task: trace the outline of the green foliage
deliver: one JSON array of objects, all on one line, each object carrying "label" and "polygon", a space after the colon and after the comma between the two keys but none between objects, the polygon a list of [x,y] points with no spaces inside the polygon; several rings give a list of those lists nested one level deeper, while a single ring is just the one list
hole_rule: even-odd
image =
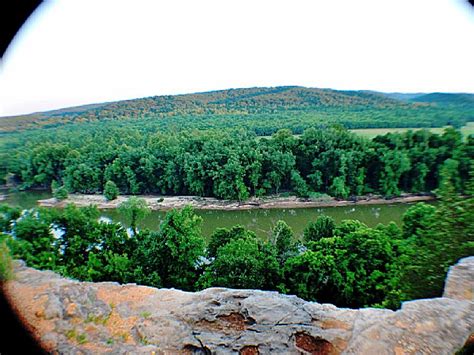
[{"label": "green foliage", "polygon": [[326,255],[322,252],[316,252],[309,250],[299,255],[291,258],[286,263],[284,269],[284,280],[289,293],[294,294],[307,300],[322,302],[326,301],[337,304],[336,296],[338,291],[338,285],[343,283],[342,277],[337,270],[337,266],[334,258],[330,255]]},{"label": "green foliage", "polygon": [[403,234],[404,238],[416,237],[423,233],[424,231],[432,229],[435,222],[436,207],[425,203],[419,203],[414,206],[410,207],[403,215]]},{"label": "green foliage", "polygon": [[198,276],[197,271],[204,255],[204,247],[205,243],[201,233],[200,226],[202,219],[193,212],[192,208],[188,206],[180,210],[172,210],[167,213],[165,219],[161,224],[158,232],[144,232],[139,235],[139,240],[138,247],[135,254],[134,261],[139,267],[140,272],[147,282],[154,286],[173,287],[177,287],[186,290],[192,290],[196,281]]},{"label": "green foliage", "polygon": [[58,200],[63,200],[67,199],[68,196],[68,192],[65,186],[60,186],[53,190],[53,196]]},{"label": "green foliage", "polygon": [[357,231],[363,229],[367,229],[368,227],[363,223],[357,220],[342,220],[340,224],[336,226],[334,231],[334,235],[339,237],[343,237],[349,234]]},{"label": "green foliage", "polygon": [[11,232],[13,222],[20,217],[21,213],[21,209],[17,207],[11,207],[6,204],[0,204],[0,232],[9,233]]},{"label": "green foliage", "polygon": [[381,190],[384,195],[389,197],[393,196],[397,196],[400,194],[399,185],[400,178],[404,172],[409,171],[410,167],[410,161],[406,154],[402,152],[398,151],[390,150],[386,150],[382,156],[382,160],[384,164],[384,168],[381,172],[381,176],[380,180]]},{"label": "green foliage", "polygon": [[12,240],[11,245],[13,255],[22,259],[29,265],[33,267],[40,268],[54,269],[57,263],[59,255],[55,245],[56,242],[50,226],[52,222],[52,217],[48,210],[43,209],[24,211],[23,215],[15,222],[14,233],[15,239]]},{"label": "green foliage", "polygon": [[281,266],[285,263],[288,258],[298,253],[298,247],[295,241],[295,238],[292,230],[285,221],[279,220],[276,224],[272,231],[271,242],[274,246],[276,250],[277,258]]},{"label": "green foliage", "polygon": [[216,286],[236,288],[276,289],[279,278],[279,266],[274,249],[267,244],[261,242],[255,238],[247,238],[234,238],[218,249],[216,257],[212,264],[207,267],[199,282],[200,287],[207,287]]},{"label": "green foliage", "polygon": [[183,131],[158,133],[152,122],[141,125],[131,122],[120,125],[109,122],[104,126],[86,125],[80,130],[73,126],[49,131],[27,132],[13,136],[9,154],[5,154],[4,171],[23,188],[47,186],[51,183],[64,186],[69,192],[95,193],[106,190],[112,180],[121,194],[199,195],[242,201],[251,197],[283,192],[305,197],[319,193],[345,199],[368,192],[378,193],[390,197],[405,192],[430,192],[438,187],[441,167],[448,161],[457,161],[450,169],[457,174],[454,188],[459,193],[466,188],[471,162],[474,158],[474,137],[462,142],[459,132],[448,128],[442,136],[425,131],[392,133],[369,140],[359,137],[339,127],[328,127],[324,129],[309,128],[299,137],[295,137],[287,130],[278,131],[269,138],[257,139],[255,132],[247,130],[214,129],[214,125],[204,126],[202,131]]},{"label": "green foliage", "polygon": [[442,199],[437,208],[423,204],[419,204],[409,209],[404,217],[403,235],[405,239],[402,245],[404,256],[400,261],[402,265],[401,288],[406,299],[439,297],[442,293],[446,273],[449,267],[463,257],[474,255],[474,199],[472,195],[465,198],[461,198],[455,194],[451,195],[444,193],[452,190],[452,185],[447,182],[440,187]]},{"label": "green foliage", "polygon": [[[359,307],[368,306],[397,308],[402,300],[440,296],[447,269],[460,258],[474,253],[474,199],[471,195],[463,197],[443,195],[439,205],[417,204],[406,212],[402,231],[393,223],[370,228],[358,221],[346,220],[337,225],[330,218],[322,216],[305,229],[305,246],[299,246],[286,222],[277,221],[269,242],[257,239],[254,233],[241,226],[217,229],[212,236],[206,250],[200,227],[201,220],[190,207],[168,212],[158,231],[137,231],[130,238],[121,224],[98,222],[99,211],[94,207],[80,208],[69,205],[63,210],[32,209],[21,214],[16,209],[1,206],[4,231],[0,249],[2,278],[8,277],[9,247],[14,258],[24,259],[28,265],[42,269],[49,269],[80,280],[131,282],[160,287],[173,287],[189,290],[212,286],[277,290],[320,302],[329,302],[346,307]],[[471,182],[466,185],[470,191]]]},{"label": "green foliage", "polygon": [[339,237],[322,238],[309,244],[311,249],[295,257],[288,259],[284,271],[285,283],[289,291],[307,299],[323,302],[330,302],[340,306],[357,307],[374,305],[382,303],[386,306],[397,308],[399,300],[392,299],[398,285],[394,249],[389,237],[379,230],[367,228],[359,228],[354,231]]},{"label": "green foliage", "polygon": [[[305,246],[298,245],[290,228],[282,221],[277,222],[269,242],[258,241],[255,234],[241,226],[214,231],[206,250],[199,219],[190,208],[168,212],[158,231],[138,230],[137,225],[149,212],[144,200],[132,196],[119,207],[129,220],[133,232],[130,237],[120,224],[98,222],[98,209],[68,206],[62,211],[35,209],[21,213],[18,209],[0,205],[0,229],[9,236],[4,238],[14,257],[24,259],[29,266],[53,270],[81,280],[131,282],[160,287],[176,287],[187,290],[211,286],[275,289],[296,294],[307,299],[350,307],[381,306],[396,308],[401,300],[440,296],[447,268],[461,257],[474,254],[473,176],[474,136],[463,141],[459,132],[450,128],[440,135],[425,130],[386,134],[371,141],[359,137],[338,126],[309,125],[310,119],[302,120],[290,114],[278,118],[259,111],[259,117],[272,118],[271,124],[247,113],[234,119],[240,124],[249,123],[250,130],[233,130],[228,116],[217,122],[212,112],[212,119],[199,116],[173,119],[109,122],[102,127],[94,124],[11,135],[9,143],[12,153],[0,152],[2,159],[0,170],[23,188],[51,186],[58,199],[68,191],[90,193],[103,192],[107,199],[114,199],[119,192],[126,194],[156,193],[166,195],[198,195],[243,201],[250,197],[276,193],[322,199],[330,195],[343,199],[370,192],[390,197],[406,192],[423,193],[434,191],[441,200],[439,206],[420,204],[408,209],[402,231],[393,223],[370,228],[357,221],[344,221],[337,225],[330,217],[322,216],[307,225],[303,235]],[[212,109],[242,109],[242,101],[230,99]],[[203,131],[176,131],[173,124],[177,122]],[[325,115],[330,123],[338,112],[326,107]],[[263,99],[250,89],[248,100],[256,103]],[[276,110],[291,107],[278,103]],[[349,120],[344,124],[368,124]],[[361,100],[358,94],[346,100]],[[271,134],[267,139],[256,137]]]},{"label": "green foliage", "polygon": [[133,196],[128,199],[120,204],[119,209],[130,221],[130,225],[134,235],[138,234],[137,233],[137,223],[145,217],[151,212],[145,200],[134,196]]},{"label": "green foliage", "polygon": [[335,177],[329,189],[330,194],[335,197],[338,198],[346,199],[349,195],[349,191],[347,189],[345,185],[345,182],[343,177]]},{"label": "green foliage", "polygon": [[298,171],[294,170],[291,173],[291,185],[297,196],[302,197],[308,197],[309,195],[309,190],[306,182],[301,176]]},{"label": "green foliage", "polygon": [[461,182],[459,176],[459,162],[453,159],[447,159],[441,167],[440,174],[440,183],[438,188],[436,192],[439,198],[447,202],[451,202],[456,196],[456,192],[459,191],[460,186]]},{"label": "green foliage", "polygon": [[3,236],[0,233],[0,284],[5,281],[12,279],[13,275],[13,271],[11,253]]},{"label": "green foliage", "polygon": [[118,197],[119,193],[119,190],[117,186],[114,182],[109,180],[110,181],[107,181],[104,187],[104,195],[106,199],[110,201],[114,200]]},{"label": "green foliage", "polygon": [[216,257],[218,249],[228,243],[234,239],[255,239],[256,237],[255,233],[246,229],[246,228],[240,225],[236,225],[229,229],[223,228],[217,228],[211,236],[210,240],[207,247],[207,253],[210,258]]},{"label": "green foliage", "polygon": [[319,240],[322,238],[331,238],[334,234],[336,226],[335,222],[332,217],[323,215],[319,217],[315,222],[310,222],[305,229],[303,233],[303,238],[306,243],[310,242],[314,242]]}]

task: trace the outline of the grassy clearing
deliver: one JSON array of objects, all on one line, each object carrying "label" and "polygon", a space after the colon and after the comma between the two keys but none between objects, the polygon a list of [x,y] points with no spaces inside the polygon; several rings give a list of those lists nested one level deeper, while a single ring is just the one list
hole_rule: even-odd
[{"label": "grassy clearing", "polygon": [[[442,134],[446,128],[451,126],[443,126],[445,127],[425,128],[375,128],[359,129],[355,129],[349,130],[358,135],[366,138],[371,139],[379,135],[384,135],[388,133],[400,133],[405,132],[410,130],[415,131],[426,129],[433,133],[438,134]],[[468,137],[470,135],[474,135],[474,122],[469,122],[461,128],[461,132],[464,138]],[[258,136],[257,140],[264,138],[271,138],[271,136]],[[294,134],[293,137],[300,137],[300,134]]]},{"label": "grassy clearing", "polygon": [[[374,128],[370,129],[355,129],[350,131],[366,138],[371,139],[378,135],[383,135],[388,133],[392,133],[399,132],[397,133],[405,132],[409,130],[417,131],[424,128]],[[461,128],[461,132],[465,138],[466,137],[471,134],[474,134],[474,122],[469,122],[467,125]],[[445,128],[450,126],[444,126],[446,127],[427,128],[430,132],[438,134],[442,134]]]}]

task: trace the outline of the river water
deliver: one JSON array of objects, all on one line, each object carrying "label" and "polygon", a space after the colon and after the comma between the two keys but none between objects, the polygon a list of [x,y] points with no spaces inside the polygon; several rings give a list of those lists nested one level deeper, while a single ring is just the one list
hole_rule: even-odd
[{"label": "river water", "polygon": [[[258,209],[236,211],[208,210],[196,210],[197,214],[203,218],[202,229],[204,236],[209,237],[217,227],[229,227],[240,224],[255,232],[262,238],[267,238],[270,234],[272,228],[279,219],[286,221],[296,234],[300,235],[309,221],[314,221],[319,215],[327,215],[332,217],[338,222],[345,219],[356,219],[372,227],[380,223],[386,224],[392,221],[401,226],[402,214],[413,204],[399,203],[400,204],[377,205],[365,205],[338,207],[308,208]],[[42,191],[29,191],[27,192],[7,193],[6,199],[2,202],[26,208],[36,207],[36,200],[50,198],[52,194]],[[142,228],[158,229],[159,224],[165,216],[165,212],[159,211],[152,211],[138,226]],[[125,217],[116,210],[102,210],[102,216],[117,221],[127,224]]]}]

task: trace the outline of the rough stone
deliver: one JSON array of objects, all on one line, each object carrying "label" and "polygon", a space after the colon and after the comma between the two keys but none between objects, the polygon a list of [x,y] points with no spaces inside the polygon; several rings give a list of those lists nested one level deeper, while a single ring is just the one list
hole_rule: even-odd
[{"label": "rough stone", "polygon": [[448,276],[446,280],[444,292],[443,296],[449,298],[457,299],[462,300],[474,301],[474,257],[470,257],[462,259],[455,265],[451,267],[448,272]]},{"label": "rough stone", "polygon": [[443,297],[405,302],[400,310],[394,311],[383,309],[342,309],[330,304],[307,302],[297,297],[267,291],[212,288],[194,293],[171,289],[158,289],[131,284],[121,285],[111,282],[97,283],[79,282],[63,278],[56,274],[32,269],[21,263],[15,263],[15,279],[7,282],[5,286],[6,294],[33,330],[41,343],[49,351],[68,354],[76,353],[91,354],[103,353],[123,354],[266,354],[451,354],[462,347],[474,332],[474,304],[472,294],[474,275],[474,257],[463,259],[450,269]]}]

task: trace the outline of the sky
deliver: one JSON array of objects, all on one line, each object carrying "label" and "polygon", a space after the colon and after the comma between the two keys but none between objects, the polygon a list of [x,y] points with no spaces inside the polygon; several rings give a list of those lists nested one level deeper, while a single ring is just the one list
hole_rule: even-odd
[{"label": "sky", "polygon": [[88,0],[68,1],[45,1],[28,20],[14,39],[0,63],[0,116],[23,114],[77,105],[158,95],[178,94],[245,87],[293,85],[344,90],[374,90],[388,92],[474,92],[474,35],[474,10],[464,0],[330,0],[158,0],[152,1]]}]

